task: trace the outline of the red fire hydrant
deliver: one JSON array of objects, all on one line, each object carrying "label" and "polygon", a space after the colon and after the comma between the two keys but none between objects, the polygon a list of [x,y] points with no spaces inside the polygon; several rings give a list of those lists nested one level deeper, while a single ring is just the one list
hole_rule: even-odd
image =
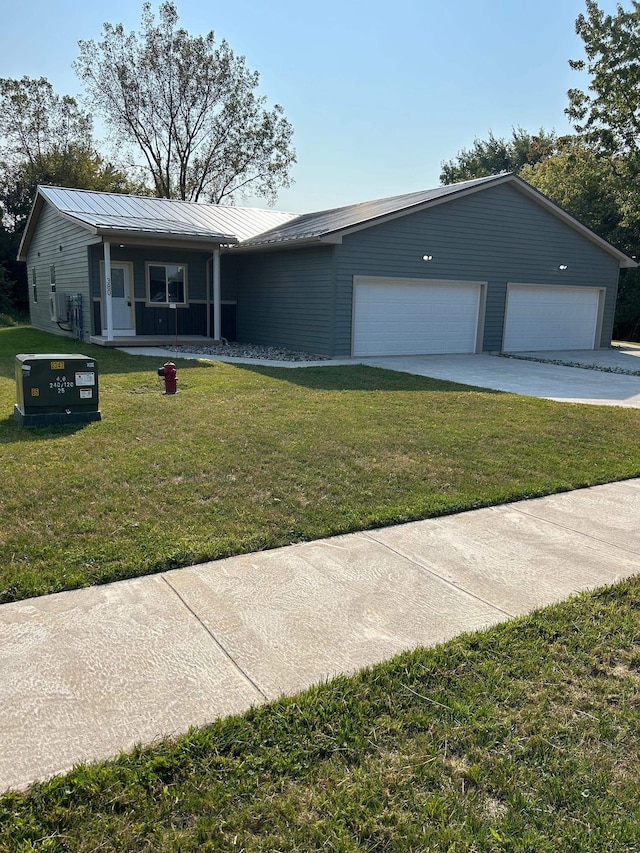
[{"label": "red fire hydrant", "polygon": [[165,386],[164,394],[168,395],[177,394],[177,368],[175,363],[168,361],[162,367],[158,369],[158,375],[163,377]]}]

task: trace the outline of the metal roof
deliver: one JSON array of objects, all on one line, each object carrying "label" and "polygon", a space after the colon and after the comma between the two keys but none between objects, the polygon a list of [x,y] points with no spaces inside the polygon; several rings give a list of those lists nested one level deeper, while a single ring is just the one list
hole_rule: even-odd
[{"label": "metal roof", "polygon": [[477,192],[489,186],[508,183],[617,259],[621,267],[637,267],[636,263],[529,184],[511,172],[435,188],[303,215],[273,210],[197,203],[159,198],[40,186],[21,242],[18,258],[24,261],[36,224],[40,209],[46,200],[62,213],[101,236],[137,234],[148,239],[163,237],[231,245],[234,252],[316,243],[340,243],[346,234]]},{"label": "metal roof", "polygon": [[413,193],[396,196],[300,216],[259,235],[241,241],[234,251],[310,243],[340,243],[344,235],[399,217],[483,190],[489,186],[507,183],[549,211],[553,215],[613,256],[623,268],[638,267],[637,263],[594,232],[542,193],[513,173],[502,173]]},{"label": "metal roof", "polygon": [[60,211],[90,226],[101,230],[134,231],[163,234],[221,237],[227,242],[247,239],[295,218],[295,214],[266,209],[246,208],[224,205],[203,204],[177,200],[51,187],[39,187],[39,193]]},{"label": "metal roof", "polygon": [[313,240],[363,224],[371,225],[377,219],[392,215],[411,212],[412,208],[470,190],[496,180],[496,175],[412,193],[359,203],[347,206],[299,216],[256,237],[243,240],[241,246],[258,246],[268,244]]}]

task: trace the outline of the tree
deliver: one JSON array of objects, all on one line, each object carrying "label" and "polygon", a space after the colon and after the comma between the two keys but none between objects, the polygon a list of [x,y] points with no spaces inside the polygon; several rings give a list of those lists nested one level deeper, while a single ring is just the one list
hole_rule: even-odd
[{"label": "tree", "polygon": [[92,117],[80,110],[75,99],[69,96],[58,96],[45,78],[33,79],[24,76],[21,80],[0,79],[0,269],[0,289],[7,300],[17,309],[24,310],[28,307],[25,267],[15,261],[22,231],[33,202],[38,184],[49,184],[89,189],[126,192],[134,189],[126,174],[104,159],[97,151],[92,135]]},{"label": "tree", "polygon": [[102,41],[80,41],[80,55],[74,67],[86,87],[91,105],[104,116],[116,140],[126,140],[141,152],[157,196],[218,202],[247,194],[262,195],[273,201],[279,187],[290,185],[289,170],[296,157],[291,145],[293,131],[279,104],[267,110],[265,97],[256,95],[260,75],[247,69],[244,56],[236,56],[225,40],[217,44],[213,30],[205,36],[193,37],[179,25],[176,4],[167,0],[159,6],[159,24],[155,20],[150,3],[144,3],[140,33],[126,33],[122,25],[104,24]]},{"label": "tree", "polygon": [[[583,140],[577,138],[566,142],[558,154],[523,169],[520,176],[553,200],[601,236],[630,255],[636,255],[640,246],[640,208],[638,192],[627,180],[629,165],[625,157],[606,156]],[[614,326],[614,337],[626,340],[638,340],[640,336],[640,272],[636,270],[623,270],[620,279]]]},{"label": "tree", "polygon": [[624,163],[616,163],[612,157],[601,156],[594,148],[578,138],[567,139],[556,154],[534,165],[526,165],[519,176],[534,186],[598,234],[625,252],[635,252],[639,245],[640,223],[636,216],[635,221],[629,221],[625,214],[625,182],[620,179],[626,167]]},{"label": "tree", "polygon": [[575,25],[576,33],[582,38],[587,60],[569,60],[571,68],[588,74],[590,78],[588,92],[574,87],[568,91],[569,105],[565,112],[574,123],[577,131],[601,147],[607,153],[630,156],[637,160],[640,154],[640,3],[634,1],[630,12],[618,5],[616,15],[605,15],[594,0],[586,0],[587,15],[580,14]]},{"label": "tree", "polygon": [[512,129],[511,137],[507,139],[495,137],[491,131],[487,140],[475,139],[471,149],[462,149],[452,160],[442,163],[441,182],[447,184],[469,179],[483,177],[508,172],[519,173],[525,165],[534,165],[557,151],[559,141],[554,131],[547,132],[542,127],[537,134],[530,134],[520,127]]},{"label": "tree", "polygon": [[71,146],[84,146],[90,140],[92,131],[91,117],[80,110],[74,97],[56,95],[51,85],[45,78],[33,79],[25,76],[21,80],[0,79],[0,133],[2,137],[0,148],[3,158],[11,164],[25,160],[35,168],[43,155],[55,152],[61,154]]},{"label": "tree", "polygon": [[[579,133],[594,146],[602,157],[609,157],[617,181],[620,223],[625,233],[625,239],[611,240],[633,255],[640,254],[640,190],[638,186],[640,175],[640,3],[633,1],[629,11],[618,5],[615,14],[605,14],[594,0],[586,0],[586,14],[578,15],[575,28],[583,43],[587,60],[570,60],[571,67],[590,76],[587,91],[577,88],[568,90],[569,106],[565,111]],[[627,269],[621,276],[616,315],[615,335],[630,340],[640,340],[640,271]]]}]

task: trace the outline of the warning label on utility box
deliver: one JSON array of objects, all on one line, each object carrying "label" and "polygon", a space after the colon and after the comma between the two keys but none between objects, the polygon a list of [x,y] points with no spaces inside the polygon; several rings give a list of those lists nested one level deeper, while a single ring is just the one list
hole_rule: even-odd
[{"label": "warning label on utility box", "polygon": [[91,388],[81,388],[79,391],[79,395],[80,399],[91,399],[93,394],[93,392]]},{"label": "warning label on utility box", "polygon": [[77,387],[95,386],[95,372],[76,372],[75,377],[75,383]]}]

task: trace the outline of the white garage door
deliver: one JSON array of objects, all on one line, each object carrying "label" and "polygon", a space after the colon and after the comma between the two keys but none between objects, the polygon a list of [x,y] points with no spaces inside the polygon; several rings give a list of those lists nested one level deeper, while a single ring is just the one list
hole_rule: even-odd
[{"label": "white garage door", "polygon": [[480,308],[481,284],[473,282],[431,281],[403,279],[354,277],[353,355],[358,356],[425,354],[475,352]]},{"label": "white garage door", "polygon": [[598,324],[600,289],[593,288],[517,285],[509,285],[508,289],[503,350],[507,352],[582,349],[593,349],[596,344],[596,333]]}]

